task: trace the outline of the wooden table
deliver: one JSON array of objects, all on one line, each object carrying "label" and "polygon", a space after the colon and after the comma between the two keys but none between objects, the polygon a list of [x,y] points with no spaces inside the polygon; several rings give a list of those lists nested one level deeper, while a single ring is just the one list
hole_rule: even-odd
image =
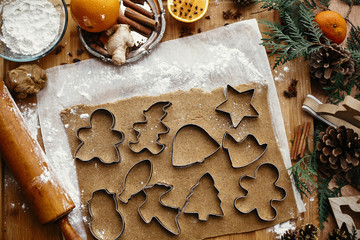
[{"label": "wooden table", "polygon": [[[9,171],[3,163],[0,166],[1,171],[0,186],[0,206],[1,232],[0,239],[8,240],[43,239],[49,240],[62,239],[60,230],[57,225],[53,224],[42,226],[36,219],[21,193],[19,187]],[[311,93],[311,87],[308,70],[307,62],[298,58],[283,66],[278,67],[273,73],[279,97],[289,144],[294,134],[294,130],[296,126],[306,121],[312,121],[312,118],[301,110],[302,103],[306,95]],[[223,20],[223,11],[230,9],[237,10],[231,0],[211,0],[209,8],[206,16],[210,16],[210,19],[203,19],[191,24],[185,24],[177,21],[168,14],[166,14],[166,19],[167,27],[162,42],[180,37],[182,27],[190,28],[194,34],[223,26],[226,23],[232,23],[240,20]],[[34,62],[45,69],[65,63],[72,63],[74,58],[85,59],[92,58],[87,52],[77,57],[76,53],[82,46],[79,40],[75,23],[69,15],[69,23],[66,34],[60,44],[65,47],[57,56],[54,51],[40,60]],[[312,223],[318,226],[317,211],[317,200],[315,192],[312,197],[304,200],[306,207],[306,212],[301,214],[299,218],[294,220],[297,226],[300,226],[307,223]],[[249,240],[256,239],[270,240],[275,238],[276,234],[265,229],[254,232],[215,238],[224,240],[237,239],[245,239]],[[260,10],[259,6],[253,5],[245,8],[240,8],[242,15],[241,20],[253,18],[274,21],[277,17],[274,12],[263,12],[256,14],[251,14]],[[298,94],[296,98],[287,99],[283,95],[283,91],[287,89],[291,79],[295,79],[299,80],[297,88]],[[0,59],[0,67],[3,79],[7,71],[17,67],[20,63],[5,61]],[[347,6],[343,4],[332,5],[332,9],[343,13],[347,12]],[[35,97],[31,97],[24,101],[18,102],[18,104],[26,106],[37,101]],[[351,16],[355,16],[360,10],[356,8]],[[268,59],[273,67],[274,57]],[[323,96],[316,88],[317,96]],[[69,8],[70,0],[66,0]],[[264,27],[260,25],[260,29],[264,31]],[[359,21],[354,18],[357,23],[359,26]],[[166,6],[166,0],[162,3]]]}]

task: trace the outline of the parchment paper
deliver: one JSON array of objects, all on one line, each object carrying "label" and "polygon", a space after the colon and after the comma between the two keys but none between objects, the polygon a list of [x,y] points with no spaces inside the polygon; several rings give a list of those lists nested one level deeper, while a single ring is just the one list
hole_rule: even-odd
[{"label": "parchment paper", "polygon": [[[46,88],[38,94],[38,106],[40,122],[46,151],[50,161],[50,166],[55,169],[61,182],[80,208],[80,201],[76,172],[64,127],[59,116],[60,110],[79,104],[86,104],[90,105],[106,103],[133,96],[150,95],[157,95],[178,90],[188,90],[192,88],[200,88],[207,91],[230,84],[234,86],[242,83],[261,82],[268,84],[268,98],[271,117],[275,135],[286,167],[291,165],[283,120],[280,106],[265,49],[259,45],[261,37],[256,20],[247,20],[189,37],[162,43],[148,56],[136,63],[118,67],[103,63],[95,59],[80,62],[75,64],[61,66],[46,70],[49,80]],[[72,222],[76,225],[76,229],[84,234],[81,215],[79,209],[70,215]],[[295,193],[300,212],[305,210],[297,192]],[[83,118],[89,117],[83,114]]]}]

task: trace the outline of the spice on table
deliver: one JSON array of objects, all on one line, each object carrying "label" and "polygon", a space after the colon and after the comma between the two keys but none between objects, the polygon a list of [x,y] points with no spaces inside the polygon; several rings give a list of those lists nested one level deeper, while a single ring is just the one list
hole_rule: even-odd
[{"label": "spice on table", "polygon": [[85,51],[81,48],[77,50],[77,56],[79,56],[83,54],[84,52]]},{"label": "spice on table", "polygon": [[310,122],[306,122],[305,124],[297,126],[295,133],[294,140],[294,142],[291,149],[291,153],[290,156],[292,160],[297,160],[298,157],[302,158],[304,156],[306,147],[306,143],[310,128]]},{"label": "spice on table", "polygon": [[64,47],[65,46],[59,45],[55,48],[55,55],[58,55],[60,52],[61,54],[61,52]]},{"label": "spice on table", "polygon": [[73,63],[76,63],[82,61],[80,59],[76,58],[74,58],[73,61]]},{"label": "spice on table", "polygon": [[287,90],[284,91],[284,95],[286,98],[290,98],[298,96],[297,95],[297,91],[296,87],[298,82],[296,79],[292,79],[290,85]]}]

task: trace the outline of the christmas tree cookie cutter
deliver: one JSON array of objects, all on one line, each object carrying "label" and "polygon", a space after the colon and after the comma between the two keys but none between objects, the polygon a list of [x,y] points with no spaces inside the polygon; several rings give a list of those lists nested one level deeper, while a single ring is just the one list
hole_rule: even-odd
[{"label": "christmas tree cookie cutter", "polygon": [[99,193],[100,192],[104,192],[108,195],[112,195],[112,197],[114,201],[115,206],[115,210],[118,214],[120,218],[122,223],[122,227],[120,233],[113,239],[119,239],[123,234],[125,230],[125,221],[123,216],[119,210],[118,209],[118,205],[116,197],[116,193],[110,193],[107,189],[103,188],[104,189],[99,189],[93,192],[91,197],[87,202],[88,206],[88,210],[90,217],[89,225],[89,229],[93,237],[98,240],[102,240],[103,238],[98,237],[96,233],[95,233],[93,229],[92,224],[95,218],[95,217],[91,209],[91,202],[94,198],[95,194]]},{"label": "christmas tree cookie cutter", "polygon": [[[135,195],[141,192],[147,185],[150,181],[152,176],[153,170],[153,165],[151,161],[147,159],[145,159],[133,165],[128,171],[125,176],[123,184],[123,187],[118,196],[121,202],[127,204],[130,199]],[[148,179],[145,182],[140,180],[139,181],[143,187],[134,191],[134,192],[130,194],[130,196],[125,198],[121,196],[125,192],[126,188],[126,184],[129,174],[133,173],[140,165],[144,165],[142,164],[148,164],[150,167],[150,171],[148,175]],[[142,176],[147,176],[143,174],[142,174]]]},{"label": "christmas tree cookie cutter", "polygon": [[[222,142],[222,148],[227,154],[231,163],[232,168],[237,169],[248,166],[260,159],[265,153],[267,149],[268,145],[267,143],[261,144],[259,144],[259,142],[257,138],[253,135],[252,134],[248,134],[246,137],[239,141],[235,141],[237,140],[230,134],[231,133],[225,132]],[[237,144],[241,144],[250,138],[255,141],[259,148],[260,147],[264,148],[263,152],[251,161],[241,166],[234,166],[234,162],[231,156],[229,149],[225,146],[225,142],[228,137],[229,137],[231,141],[235,142]]]},{"label": "christmas tree cookie cutter", "polygon": [[[156,102],[149,107],[149,108],[145,110],[144,109],[142,113],[145,119],[144,121],[140,121],[133,123],[132,128],[134,131],[136,135],[136,141],[134,142],[129,142],[129,147],[132,152],[137,153],[141,153],[147,150],[149,152],[153,155],[157,155],[161,153],[166,147],[166,145],[164,144],[159,143],[160,137],[161,135],[166,134],[170,131],[170,129],[163,121],[163,120],[167,115],[167,113],[166,108],[170,107],[172,105],[171,102],[167,101],[158,101],[160,102]],[[143,148],[139,151],[135,151],[132,147],[132,145],[137,144],[140,142],[139,138],[141,134],[138,130],[135,129],[135,125],[140,124],[147,124],[148,122],[148,118],[145,114],[151,109],[157,105],[160,105],[163,104],[162,111],[163,109],[164,113],[161,117],[159,122],[167,129],[163,132],[161,132],[157,134],[156,144],[160,146],[161,146],[161,148],[157,153],[153,153],[149,148],[145,147]]]},{"label": "christmas tree cookie cutter", "polygon": [[[185,125],[184,125],[178,129],[174,136],[172,146],[172,157],[171,155],[172,161],[172,166],[175,167],[189,167],[200,163],[200,164],[204,162],[207,159],[214,155],[219,150],[221,146],[206,130],[198,125],[194,124],[187,124]],[[203,158],[199,161],[193,162],[186,164],[176,164],[174,160],[174,152],[176,139],[178,135],[183,129],[187,128],[189,127],[196,128],[207,135],[209,137],[210,141],[214,143],[215,146],[216,144],[216,149],[211,153]]]},{"label": "christmas tree cookie cutter", "polygon": [[[225,93],[225,100],[216,107],[215,110],[216,111],[223,114],[227,115],[230,118],[232,125],[235,129],[240,125],[241,121],[245,118],[258,118],[260,114],[258,112],[252,104],[252,102],[255,90],[254,88],[250,89],[240,92],[233,87],[229,85],[227,85],[227,89]],[[252,110],[254,110],[255,114],[256,115],[245,115],[236,123],[235,123],[231,112],[226,111],[219,109],[219,108],[227,102],[228,102],[229,98],[229,90],[234,92],[238,95],[250,93],[252,95],[249,104]]]},{"label": "christmas tree cookie cutter", "polygon": [[[86,161],[91,161],[94,159],[99,159],[102,163],[107,164],[120,163],[121,161],[121,155],[117,145],[119,145],[125,140],[125,136],[123,132],[114,129],[116,123],[116,119],[114,115],[111,111],[108,110],[103,108],[101,108],[94,110],[91,114],[89,120],[89,126],[87,127],[81,127],[77,130],[76,135],[77,139],[81,142],[80,143],[76,149],[74,154],[75,158],[81,161],[88,162]],[[97,156],[93,156],[90,160],[84,160],[78,157],[77,158],[77,154],[85,142],[81,139],[80,135],[79,135],[82,130],[92,129],[93,126],[92,121],[94,114],[101,112],[102,112],[112,117],[112,125],[110,126],[110,130],[119,134],[120,134],[121,138],[119,142],[115,143],[114,146],[115,149],[117,154],[117,160],[112,162],[106,162],[101,158]]]},{"label": "christmas tree cookie cutter", "polygon": [[[279,170],[274,164],[270,163],[263,163],[258,166],[255,170],[255,172],[254,177],[246,175],[241,176],[239,180],[239,186],[246,192],[245,196],[241,196],[236,198],[234,201],[234,205],[235,209],[241,213],[246,214],[250,213],[254,211],[255,211],[259,219],[269,222],[275,220],[278,214],[277,209],[273,206],[273,202],[278,202],[282,201],[286,198],[287,194],[286,190],[283,188],[277,185],[277,183],[280,177],[280,173]],[[274,212],[274,217],[269,219],[266,219],[260,216],[258,209],[256,207],[246,212],[241,211],[237,206],[236,203],[239,199],[245,198],[249,195],[249,191],[241,185],[241,180],[244,178],[256,179],[258,169],[264,166],[268,166],[272,168],[273,168],[277,175],[277,177],[273,184],[275,188],[283,192],[283,197],[280,199],[271,199],[270,202],[270,206]]]},{"label": "christmas tree cookie cutter", "polygon": [[[139,206],[138,211],[139,214],[142,220],[147,224],[148,224],[154,219],[166,230],[170,233],[176,236],[179,236],[181,232],[180,226],[178,222],[178,219],[181,213],[181,209],[179,207],[175,207],[169,206],[163,203],[162,201],[162,197],[171,191],[172,191],[173,187],[172,185],[169,185],[165,183],[160,183],[160,182],[146,187],[142,190],[145,196],[145,199],[143,203]],[[141,212],[141,209],[146,202],[147,202],[148,196],[146,192],[146,189],[156,186],[156,185],[161,186],[168,188],[168,190],[160,195],[159,198],[159,202],[161,205],[178,211],[178,212],[175,218],[175,222],[178,232],[174,232],[172,231],[168,228],[165,225],[157,216],[152,216],[149,221],[147,221]]]},{"label": "christmas tree cookie cutter", "polygon": [[[182,209],[182,212],[190,214],[196,214],[198,218],[199,221],[208,221],[210,216],[221,217],[225,216],[224,215],[223,209],[221,205],[222,205],[222,202],[219,196],[220,191],[216,188],[215,183],[215,181],[211,174],[208,172],[206,172],[199,178],[197,182],[190,190],[190,194],[187,196],[186,201]],[[202,178],[206,176],[209,176],[214,184],[214,187],[217,192],[217,196],[220,202],[219,207],[220,205],[221,214],[217,214],[209,213],[206,218],[207,219],[201,219],[199,213],[197,212],[188,212],[187,213],[186,208],[188,205],[191,197],[194,193],[194,189],[199,185]]]}]

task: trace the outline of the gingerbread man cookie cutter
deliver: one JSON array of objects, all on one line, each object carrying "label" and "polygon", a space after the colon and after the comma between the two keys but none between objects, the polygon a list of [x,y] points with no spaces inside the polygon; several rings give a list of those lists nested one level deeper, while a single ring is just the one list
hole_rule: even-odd
[{"label": "gingerbread man cookie cutter", "polygon": [[[239,180],[239,186],[246,192],[245,196],[241,196],[236,198],[234,201],[234,205],[235,209],[241,213],[246,214],[255,211],[257,215],[261,220],[269,222],[275,220],[278,214],[278,213],[274,206],[273,207],[273,202],[278,202],[282,201],[286,198],[287,194],[286,190],[283,188],[277,185],[277,183],[280,177],[280,173],[279,170],[274,164],[270,163],[263,163],[258,166],[255,170],[255,172],[254,177],[246,175],[241,176]],[[244,188],[241,184],[241,180],[246,177],[252,179],[256,179],[258,169],[264,166],[268,166],[272,168],[276,171],[277,175],[277,177],[273,184],[274,185],[276,189],[278,189],[283,192],[283,197],[280,199],[271,199],[270,202],[270,207],[273,209],[274,213],[274,217],[269,219],[266,219],[260,216],[258,209],[256,207],[246,212],[241,211],[237,206],[236,203],[239,199],[245,198],[248,196],[249,192],[248,190]]]},{"label": "gingerbread man cookie cutter", "polygon": [[[114,115],[111,111],[108,110],[103,108],[99,108],[92,112],[89,119],[89,126],[87,127],[82,127],[77,130],[76,135],[77,139],[81,142],[80,143],[76,149],[74,154],[75,158],[81,161],[90,161],[94,159],[99,159],[102,163],[107,164],[120,163],[121,161],[121,155],[117,145],[119,145],[125,140],[125,136],[123,132],[114,129],[116,123],[116,119]],[[116,151],[118,158],[116,161],[110,162],[106,162],[101,158],[97,156],[93,156],[90,160],[83,160],[76,156],[79,151],[84,144],[85,142],[81,139],[79,135],[82,130],[91,129],[92,127],[92,120],[94,115],[99,112],[103,112],[106,114],[110,115],[112,119],[112,125],[110,126],[110,130],[114,132],[119,133],[121,137],[120,141],[114,144],[114,147]]]}]

